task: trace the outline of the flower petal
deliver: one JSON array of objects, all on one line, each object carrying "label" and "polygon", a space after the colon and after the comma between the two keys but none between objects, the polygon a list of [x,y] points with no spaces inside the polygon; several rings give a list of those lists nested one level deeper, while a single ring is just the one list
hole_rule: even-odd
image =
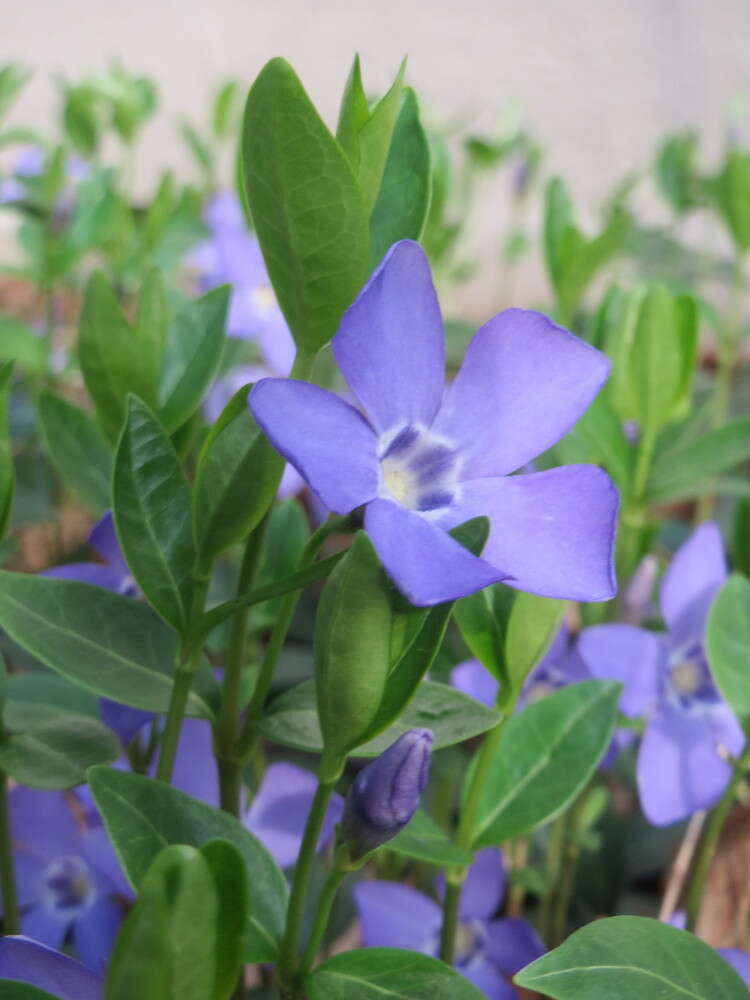
[{"label": "flower petal", "polygon": [[649,710],[658,700],[660,688],[660,681],[666,671],[668,650],[663,638],[638,627],[626,624],[606,624],[589,627],[583,630],[579,638],[578,649],[592,675],[597,678],[616,680],[624,685],[619,705],[622,712],[631,717],[638,716]]},{"label": "flower petal", "polygon": [[[310,771],[285,762],[273,763],[267,770],[260,787],[245,817],[245,825],[264,844],[280,867],[285,868],[292,866],[297,860],[307,817],[316,791],[317,780]],[[335,825],[340,820],[343,808],[343,801],[339,795],[334,793],[326,814],[317,847],[319,851],[330,841]]]},{"label": "flower petal", "polygon": [[378,499],[367,505],[365,513],[365,527],[384,566],[400,590],[414,606],[428,606],[466,596],[503,579],[505,575],[483,559],[475,557],[445,532],[427,519],[388,500]]},{"label": "flower petal", "polygon": [[80,849],[80,833],[64,792],[34,790],[18,784],[9,794],[12,833],[14,844],[48,862],[65,854],[78,854]]},{"label": "flower petal", "polygon": [[506,918],[489,922],[487,926],[486,952],[491,961],[505,974],[512,976],[545,953],[546,949],[535,929],[526,921],[519,918]]},{"label": "flower petal", "polygon": [[517,1000],[517,994],[515,990],[488,961],[483,954],[479,953],[467,963],[456,965],[457,970],[477,987],[488,1000]]},{"label": "flower petal", "polygon": [[717,742],[710,719],[700,713],[683,711],[671,705],[662,705],[654,715],[643,737],[637,761],[637,780],[643,812],[653,825],[665,826],[686,818],[698,810],[710,808],[720,797],[732,777],[731,767],[717,752]]},{"label": "flower petal", "polygon": [[375,428],[381,433],[401,424],[420,424],[429,428],[439,408],[444,388],[444,339],[441,315],[426,255],[418,243],[404,240],[393,245],[355,301],[344,314],[338,331],[332,342],[334,356],[350,387],[359,400]]},{"label": "flower petal", "polygon": [[495,914],[502,900],[505,889],[505,875],[502,855],[496,848],[490,847],[478,852],[465,880],[461,894],[460,915],[462,919],[475,919],[486,920]]},{"label": "flower petal", "polygon": [[108,511],[92,529],[88,541],[91,546],[105,561],[109,566],[123,577],[129,576],[130,572],[126,562],[116,534],[112,512]]},{"label": "flower petal", "polygon": [[518,469],[554,444],[574,425],[590,404],[609,374],[609,362],[604,355],[537,312],[509,309],[489,320],[477,333],[468,348],[461,369],[449,390],[433,428],[461,448],[465,457],[464,479],[505,475]]},{"label": "flower petal", "polygon": [[103,985],[100,979],[78,962],[42,944],[21,936],[0,937],[0,977],[30,984],[48,992],[62,1000],[101,1000]]},{"label": "flower petal", "polygon": [[436,951],[442,918],[441,908],[430,898],[417,890],[402,884],[379,880],[359,882],[354,888],[353,893],[358,912],[364,947],[394,947],[433,955]]},{"label": "flower petal", "polygon": [[62,945],[71,923],[68,918],[60,918],[40,902],[21,914],[21,928],[23,935],[57,950]]},{"label": "flower petal", "polygon": [[597,467],[585,465],[571,465],[533,474],[472,480],[462,484],[460,500],[441,519],[441,526],[450,527],[479,515],[489,516],[491,523],[490,535],[482,557],[502,572],[506,585],[544,596],[593,602],[611,599],[616,590],[613,562],[614,536],[619,496],[609,477]]},{"label": "flower petal", "polygon": [[500,683],[489,673],[478,660],[470,660],[457,665],[451,672],[451,682],[454,687],[478,701],[490,706],[494,706]]},{"label": "flower petal", "polygon": [[255,386],[249,397],[250,409],[276,449],[299,471],[328,509],[341,515],[376,497],[379,485],[379,469],[376,437],[364,418],[350,405],[331,393],[305,382],[288,379],[264,379]]},{"label": "flower petal", "polygon": [[116,900],[101,898],[94,902],[84,914],[76,921],[73,932],[73,941],[78,958],[90,969],[97,974],[104,974],[125,910]]},{"label": "flower petal", "polygon": [[100,716],[103,722],[117,735],[124,747],[128,747],[142,727],[155,718],[154,713],[124,705],[107,698],[100,698],[99,703]]},{"label": "flower petal", "polygon": [[72,580],[91,584],[115,592],[119,592],[123,583],[123,575],[118,571],[113,569],[109,566],[94,562],[90,563],[72,563],[53,567],[40,574],[41,576]]},{"label": "flower petal", "polygon": [[728,575],[723,543],[718,526],[712,522],[705,522],[696,529],[689,538],[676,552],[662,582],[661,589],[661,608],[664,619],[678,643],[701,639],[703,632],[706,615],[715,594]]},{"label": "flower petal", "polygon": [[716,950],[737,972],[745,984],[750,987],[750,953],[734,948],[720,948]]}]

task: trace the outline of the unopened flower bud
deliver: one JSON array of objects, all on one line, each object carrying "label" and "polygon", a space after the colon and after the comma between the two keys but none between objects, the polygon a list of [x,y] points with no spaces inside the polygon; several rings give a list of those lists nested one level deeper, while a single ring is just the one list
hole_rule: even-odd
[{"label": "unopened flower bud", "polygon": [[349,846],[352,859],[356,859],[373,850],[394,837],[410,820],[420,804],[420,798],[427,782],[433,737],[428,729],[413,729],[406,733],[360,772],[350,788],[341,825],[341,839]]}]

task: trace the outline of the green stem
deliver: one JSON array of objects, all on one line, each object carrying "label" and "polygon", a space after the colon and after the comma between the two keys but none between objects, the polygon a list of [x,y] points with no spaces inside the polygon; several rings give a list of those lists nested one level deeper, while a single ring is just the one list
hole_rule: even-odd
[{"label": "green stem", "polygon": [[[477,818],[484,790],[504,726],[513,709],[512,705],[506,708],[505,713],[494,727],[486,734],[478,755],[476,766],[472,774],[464,806],[462,810],[456,839],[459,846],[471,851]],[[443,921],[441,933],[440,958],[448,964],[452,964],[455,952],[455,942],[462,886],[467,874],[467,868],[448,869],[446,873],[446,890],[443,903]]]},{"label": "green stem", "polygon": [[560,875],[563,865],[563,859],[568,830],[568,812],[563,812],[556,819],[552,825],[546,854],[546,861],[548,890],[542,902],[539,920],[541,936],[545,942],[550,943],[554,933],[555,915],[555,903],[558,893]]},{"label": "green stem", "polygon": [[640,537],[648,516],[647,505],[645,499],[648,481],[656,443],[656,436],[653,430],[645,430],[638,446],[633,482],[629,499],[623,510],[621,521],[621,535],[618,550],[618,571],[621,579],[629,579],[638,563]]},{"label": "green stem", "polygon": [[[247,630],[251,608],[247,607],[235,613],[232,623],[226,660],[221,706],[216,735],[216,752],[220,783],[220,803],[222,809],[239,817],[241,786],[242,765],[235,752],[240,729],[240,704],[242,680],[245,665]],[[251,589],[259,568],[265,534],[269,518],[268,513],[247,538],[236,590],[238,596]]]},{"label": "green stem", "polygon": [[[302,591],[293,591],[285,595],[265,652],[237,744],[237,758],[244,763],[252,756],[257,739],[257,724],[263,709],[281,651],[283,647]],[[343,518],[332,515],[314,532],[304,549],[297,569],[304,569],[312,563],[328,536],[342,524]]]},{"label": "green stem", "polygon": [[750,741],[743,754],[735,764],[733,776],[722,797],[709,816],[697,854],[687,891],[686,902],[688,929],[694,931],[697,923],[705,885],[721,834],[734,802],[738,788],[742,782],[750,765]]},{"label": "green stem", "polygon": [[2,891],[3,911],[3,933],[7,935],[20,934],[20,915],[16,888],[9,809],[7,778],[4,772],[0,770],[0,781],[2,785],[0,789],[0,887]]},{"label": "green stem", "polygon": [[[279,977],[285,989],[293,994],[297,991],[297,964],[301,930],[312,865],[325,815],[336,783],[336,779],[319,780],[317,788],[307,821],[295,869],[287,913],[286,926],[280,949],[278,968]],[[342,766],[332,768],[340,773]],[[325,770],[321,761],[321,773]]]},{"label": "green stem", "polygon": [[299,977],[303,979],[312,969],[316,957],[320,950],[329,921],[332,908],[339,889],[348,872],[345,868],[335,865],[330,872],[324,885],[320,898],[311,934],[304,952],[299,971]]},{"label": "green stem", "polygon": [[[202,644],[184,642],[178,654],[170,701],[166,717],[166,723],[162,739],[157,772],[157,779],[170,783],[180,734],[189,695],[202,652]],[[208,586],[208,580],[195,580],[191,614],[187,630],[188,635],[192,625],[202,613]]]}]

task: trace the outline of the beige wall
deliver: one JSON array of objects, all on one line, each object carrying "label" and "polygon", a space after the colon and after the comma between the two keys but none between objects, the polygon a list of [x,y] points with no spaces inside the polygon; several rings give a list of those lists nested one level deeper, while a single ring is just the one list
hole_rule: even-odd
[{"label": "beige wall", "polygon": [[[621,176],[642,166],[665,130],[694,124],[705,132],[708,152],[720,148],[729,102],[740,94],[750,98],[750,3],[745,0],[478,0],[462,4],[445,0],[204,0],[124,0],[74,0],[7,2],[0,53],[38,69],[13,118],[42,126],[49,123],[55,103],[51,74],[75,75],[102,67],[113,56],[158,80],[162,113],[144,134],[137,181],[141,188],[158,168],[185,162],[173,123],[180,114],[205,115],[208,90],[225,76],[238,76],[249,83],[266,58],[280,53],[292,61],[326,118],[331,122],[354,49],[362,54],[368,90],[387,85],[403,53],[409,54],[409,75],[428,111],[445,119],[468,117],[479,127],[492,127],[500,111],[514,101],[548,148],[547,169],[565,174],[592,214],[599,200]],[[494,254],[504,208],[503,190],[489,191],[476,227],[486,255]],[[480,311],[496,296],[491,271],[476,283],[471,305]],[[537,294],[541,287],[531,269],[516,290],[523,295]]]}]

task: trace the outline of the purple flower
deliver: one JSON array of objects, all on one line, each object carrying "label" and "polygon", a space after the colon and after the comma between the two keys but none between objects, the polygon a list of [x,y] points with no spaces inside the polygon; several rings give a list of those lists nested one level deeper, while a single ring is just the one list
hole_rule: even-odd
[{"label": "purple flower", "polygon": [[739,756],[744,746],[744,733],[728,705],[722,700],[710,674],[703,643],[707,611],[727,572],[721,536],[715,523],[701,525],[676,553],[662,582],[660,595],[661,611],[669,631],[658,635],[628,624],[597,625],[583,631],[578,648],[593,676],[618,680],[624,685],[620,706],[623,713],[632,717],[646,715],[646,727],[638,755],[637,780],[643,811],[653,825],[669,825],[717,802],[733,773],[721,752]]},{"label": "purple flower", "polygon": [[198,272],[200,285],[204,292],[226,283],[233,285],[227,328],[229,336],[241,339],[252,339],[258,342],[261,352],[273,371],[285,375],[291,370],[295,352],[295,345],[271,287],[258,241],[248,229],[240,204],[235,194],[227,192],[215,196],[207,206],[204,217],[211,231],[211,238],[197,246],[190,255],[189,263]]},{"label": "purple flower", "polygon": [[750,953],[739,949],[731,948],[721,948],[716,950],[737,972],[745,984],[750,987]]},{"label": "purple flower", "polygon": [[10,793],[11,827],[15,852],[14,859],[23,934],[52,948],[59,948],[70,934],[77,954],[84,964],[97,973],[103,972],[120,924],[132,895],[103,826],[90,829],[74,814],[76,797],[60,792],[37,791],[17,785]]},{"label": "purple flower", "polygon": [[433,735],[428,729],[413,729],[404,734],[378,757],[360,771],[351,786],[346,801],[341,830],[341,839],[349,845],[352,858],[357,859],[387,842],[408,824],[417,809],[428,778]]},{"label": "purple flower", "polygon": [[[533,928],[525,921],[515,918],[493,919],[504,895],[505,881],[501,856],[495,848],[479,851],[469,872],[462,892],[455,967],[485,993],[489,1000],[517,1000],[518,994],[508,981],[511,976],[544,953],[544,946]],[[365,947],[396,947],[434,956],[438,954],[442,915],[441,908],[434,900],[409,886],[385,881],[364,881],[355,886],[354,893]]]},{"label": "purple flower", "polygon": [[[520,589],[544,595],[594,601],[608,599],[616,592],[611,559],[618,494],[607,475],[593,466],[570,466],[528,475],[508,475],[554,444],[580,418],[608,375],[609,363],[603,355],[538,313],[509,310],[488,321],[474,337],[457,378],[444,395],[444,345],[440,312],[426,256],[418,244],[404,240],[393,246],[344,317],[332,344],[335,358],[364,414],[332,393],[299,380],[265,379],[250,393],[250,408],[276,448],[297,468],[329,510],[343,515],[365,504],[365,526],[386,569],[411,603],[423,606],[459,598],[501,580]],[[448,530],[478,515],[488,515],[492,527],[483,558],[474,557],[449,536]]]},{"label": "purple flower", "polygon": [[[291,867],[297,859],[308,814],[316,791],[317,783],[315,776],[309,771],[288,763],[278,762],[269,767],[244,819],[245,825],[266,847],[281,869]],[[339,795],[334,793],[326,814],[317,847],[320,852],[330,842],[335,826],[341,818],[344,803]]]},{"label": "purple flower", "polygon": [[23,936],[7,936],[0,938],[0,978],[13,980],[35,986],[50,993],[61,1000],[102,1000],[103,982],[100,978],[78,962],[44,945]]}]

